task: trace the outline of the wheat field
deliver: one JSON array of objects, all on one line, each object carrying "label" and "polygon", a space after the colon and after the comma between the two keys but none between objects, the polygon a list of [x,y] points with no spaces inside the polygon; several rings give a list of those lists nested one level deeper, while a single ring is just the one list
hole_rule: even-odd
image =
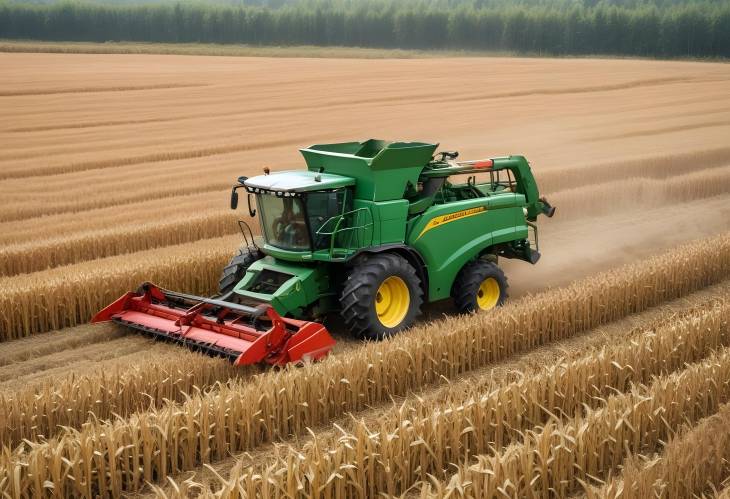
[{"label": "wheat field", "polygon": [[[730,488],[730,131],[730,65],[701,62],[487,57],[315,58],[3,52],[0,47],[0,362],[0,496],[13,498],[58,497],[444,497],[726,497]],[[239,175],[303,167],[297,149],[311,144],[371,138],[435,141],[467,159],[523,153],[530,161],[542,193],[558,208],[555,218],[539,220],[542,260],[536,265],[500,260],[511,284],[509,303],[495,312],[457,317],[448,303],[432,304],[413,329],[381,343],[359,343],[333,324],[338,345],[324,362],[277,370],[257,366],[244,369],[135,334],[110,324],[88,325],[92,314],[145,280],[194,294],[214,294],[220,272],[242,242],[237,220],[259,227],[243,210],[228,210],[229,189]]]}]

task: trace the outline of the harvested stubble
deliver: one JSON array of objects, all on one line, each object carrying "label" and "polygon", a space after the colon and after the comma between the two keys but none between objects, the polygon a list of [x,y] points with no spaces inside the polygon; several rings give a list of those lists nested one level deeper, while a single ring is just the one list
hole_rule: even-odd
[{"label": "harvested stubble", "polygon": [[503,386],[493,386],[490,378],[468,387],[461,393],[449,393],[444,400],[417,400],[378,417],[376,427],[360,422],[349,432],[344,431],[324,441],[315,441],[301,449],[289,449],[274,461],[245,469],[237,465],[220,490],[222,497],[236,496],[237,491],[243,497],[287,497],[320,495],[331,497],[375,496],[380,493],[400,495],[416,483],[444,477],[449,467],[468,462],[474,455],[502,448],[520,439],[531,427],[547,423],[555,413],[568,417],[580,417],[584,409],[599,406],[612,394],[629,390],[632,385],[649,382],[654,376],[665,375],[690,363],[703,359],[716,348],[730,344],[730,302],[716,303],[708,310],[698,310],[675,325],[648,333],[617,346],[609,346],[573,362],[547,367],[540,373]]},{"label": "harvested stubble", "polygon": [[[730,235],[726,234],[674,249],[670,253],[580,281],[568,287],[550,291],[513,303],[494,313],[448,318],[378,344],[369,344],[314,365],[267,373],[244,383],[233,383],[209,394],[193,396],[184,403],[142,413],[111,424],[91,424],[78,431],[64,431],[55,439],[5,454],[0,463],[9,472],[7,487],[28,496],[42,493],[45,480],[54,484],[56,493],[92,496],[96,493],[118,495],[123,490],[137,490],[146,481],[162,480],[167,476],[238,451],[251,449],[260,443],[302,432],[308,427],[388,399],[393,395],[404,394],[430,383],[436,383],[519,352],[575,334],[691,292],[728,277],[730,273]],[[57,472],[48,471],[53,463],[67,463]]]},{"label": "harvested stubble", "polygon": [[200,214],[194,214],[178,220],[112,228],[69,236],[10,245],[0,249],[0,276],[8,276],[39,271],[54,267],[160,247],[175,245],[232,234],[240,231],[236,222],[236,215],[229,210],[219,210]]},{"label": "harvested stubble", "polygon": [[556,192],[550,195],[549,201],[559,208],[561,217],[577,217],[598,216],[621,210],[641,208],[653,208],[669,204],[675,204],[727,194],[730,190],[730,167],[704,170],[660,180],[631,177],[622,180],[593,185],[588,188],[583,187]]},{"label": "harvested stubble", "polygon": [[0,278],[0,342],[86,322],[98,311],[125,293],[138,287],[143,281],[148,280],[166,287],[197,294],[209,294],[215,291],[221,268],[228,262],[240,240],[240,236],[228,236],[182,245],[112,257],[25,275]]},{"label": "harvested stubble", "polygon": [[724,404],[716,414],[700,422],[697,426],[688,428],[680,435],[670,441],[664,449],[662,455],[657,457],[631,456],[625,464],[622,475],[613,478],[599,490],[587,489],[588,499],[628,498],[639,499],[653,497],[677,498],[694,497],[722,486],[722,482],[730,476],[730,404]]},{"label": "harvested stubble", "polygon": [[250,376],[256,370],[234,367],[224,359],[208,357],[182,350],[178,355],[150,360],[147,356],[131,365],[115,363],[82,376],[70,375],[65,378],[47,380],[40,386],[33,386],[10,393],[0,393],[0,444],[15,447],[24,439],[33,440],[53,437],[61,427],[79,428],[91,418],[98,420],[127,416],[134,412],[162,406],[166,402],[183,401],[190,393],[207,390],[216,383],[237,377]]},{"label": "harvested stubble", "polygon": [[477,456],[476,464],[463,465],[446,486],[438,484],[422,497],[492,497],[502,494],[512,497],[546,497],[551,495],[566,497],[609,473],[619,466],[628,453],[651,452],[661,445],[684,423],[689,424],[715,413],[720,406],[730,401],[730,350],[724,349],[702,362],[691,365],[682,371],[657,379],[650,387],[637,386],[630,393],[609,397],[603,408],[587,410],[585,415],[566,421],[555,418],[543,427],[527,432],[522,443],[510,446],[498,454]]}]

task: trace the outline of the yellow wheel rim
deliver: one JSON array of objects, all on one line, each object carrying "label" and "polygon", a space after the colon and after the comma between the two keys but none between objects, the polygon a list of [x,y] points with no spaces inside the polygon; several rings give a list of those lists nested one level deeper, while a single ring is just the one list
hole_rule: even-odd
[{"label": "yellow wheel rim", "polygon": [[487,277],[481,284],[477,292],[477,303],[480,309],[487,310],[495,307],[499,301],[500,295],[500,286],[496,279],[492,277]]},{"label": "yellow wheel rim", "polygon": [[391,328],[398,326],[406,316],[409,309],[410,301],[410,295],[409,290],[405,282],[400,277],[394,276],[390,276],[384,280],[377,290],[375,301],[375,307],[378,318],[382,325],[386,327]]}]

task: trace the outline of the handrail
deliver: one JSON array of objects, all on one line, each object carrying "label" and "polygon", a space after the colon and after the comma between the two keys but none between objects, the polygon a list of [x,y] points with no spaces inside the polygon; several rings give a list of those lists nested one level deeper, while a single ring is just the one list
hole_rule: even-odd
[{"label": "handrail", "polygon": [[[351,235],[358,231],[364,231],[369,228],[374,226],[370,209],[366,207],[362,207],[331,217],[321,225],[319,229],[314,233],[319,236],[330,236],[329,253],[332,258],[338,248],[347,251],[358,249],[362,246],[352,247],[352,239],[349,240],[346,245],[341,248],[336,245],[338,235],[348,231]],[[350,226],[342,227],[343,223],[347,223],[348,216],[354,219]],[[361,221],[360,215],[365,215],[369,217],[369,221]],[[330,224],[334,224],[334,228],[330,231],[325,230]]]}]

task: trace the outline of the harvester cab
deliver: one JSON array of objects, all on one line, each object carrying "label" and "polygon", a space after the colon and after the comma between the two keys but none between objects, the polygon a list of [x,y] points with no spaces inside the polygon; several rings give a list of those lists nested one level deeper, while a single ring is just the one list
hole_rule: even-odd
[{"label": "harvester cab", "polygon": [[219,296],[211,300],[162,290],[149,284],[136,293],[129,293],[100,313],[94,320],[112,320],[152,334],[172,339],[209,352],[234,358],[237,363],[268,362],[276,364],[323,357],[335,343],[318,320],[335,311],[340,313],[348,329],[359,338],[381,339],[410,326],[418,315],[422,304],[451,297],[460,312],[486,310],[502,304],[507,296],[507,281],[497,262],[500,257],[519,259],[534,264],[539,260],[537,217],[542,214],[552,216],[555,210],[540,194],[528,163],[521,155],[472,161],[457,161],[458,153],[447,151],[435,155],[437,143],[372,141],[313,145],[301,150],[308,170],[272,172],[249,178],[241,176],[231,192],[231,208],[237,209],[240,192],[246,192],[249,216],[258,218],[262,241],[255,243],[249,226],[242,221],[246,243],[222,271]]}]

